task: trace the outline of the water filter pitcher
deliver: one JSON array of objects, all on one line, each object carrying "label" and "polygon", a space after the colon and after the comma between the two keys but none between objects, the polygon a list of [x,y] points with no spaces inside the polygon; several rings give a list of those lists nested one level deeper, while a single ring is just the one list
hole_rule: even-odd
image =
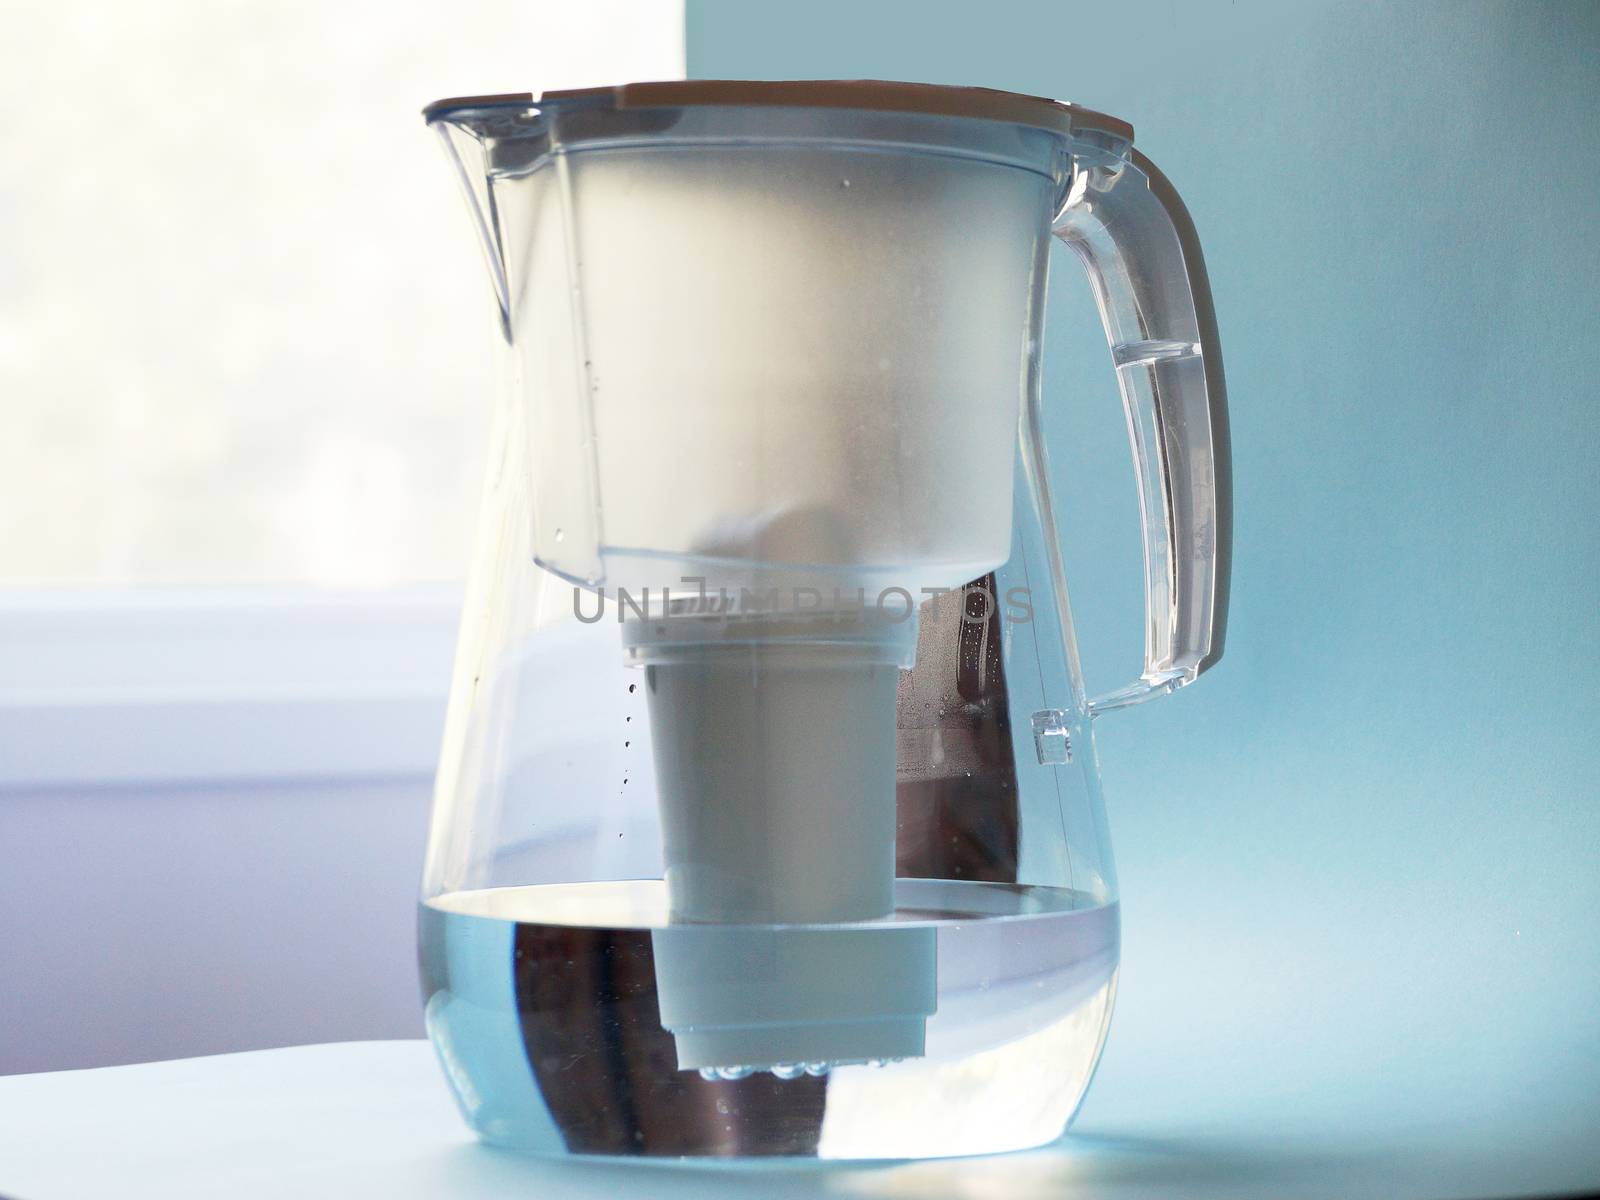
[{"label": "water filter pitcher", "polygon": [[[534,1152],[642,1156],[926,1157],[1030,1147],[1059,1137],[1081,1101],[1108,1029],[1118,970],[1118,902],[1091,731],[1094,716],[1187,685],[1221,656],[1228,578],[1231,500],[1223,377],[1202,258],[1187,211],[1123,122],[1066,103],[978,89],[870,82],[689,82],[441,101],[425,110],[464,186],[489,271],[503,368],[478,538],[460,634],[419,915],[427,1027],[467,1121],[488,1141]],[[1125,405],[1143,521],[1147,622],[1143,673],[1120,691],[1086,696],[1074,641],[1060,546],[1075,517],[1051,502],[1038,380],[1046,272],[1052,237],[1076,251],[1098,299]]]}]

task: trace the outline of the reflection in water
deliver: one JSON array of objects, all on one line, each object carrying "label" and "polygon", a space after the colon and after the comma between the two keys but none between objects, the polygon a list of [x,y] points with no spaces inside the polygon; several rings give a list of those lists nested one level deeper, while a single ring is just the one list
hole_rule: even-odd
[{"label": "reflection in water", "polygon": [[524,1045],[542,1096],[574,1153],[630,1155],[648,1145],[652,1154],[815,1154],[824,1108],[824,1080],[805,1076],[786,1081],[765,1073],[737,1081],[706,1080],[695,1070],[678,1070],[673,1036],[661,1026],[650,931],[610,930],[519,924],[515,939],[514,986]]},{"label": "reflection in water", "polygon": [[1002,650],[1000,609],[990,599],[998,594],[992,573],[961,589],[935,597],[921,610],[916,669],[901,674],[897,697],[897,872],[901,877],[1016,882],[1019,857],[1019,805]]}]

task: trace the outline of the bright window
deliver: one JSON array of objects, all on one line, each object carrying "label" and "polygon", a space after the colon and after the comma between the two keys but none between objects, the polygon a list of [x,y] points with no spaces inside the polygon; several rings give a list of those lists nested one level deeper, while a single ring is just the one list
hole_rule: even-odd
[{"label": "bright window", "polygon": [[460,197],[418,110],[440,96],[566,87],[683,75],[682,3],[641,0],[298,3],[252,0],[224,4],[72,0],[9,9],[0,56],[0,402],[0,585],[303,584],[359,588],[458,578],[464,567],[490,397],[491,297]]}]

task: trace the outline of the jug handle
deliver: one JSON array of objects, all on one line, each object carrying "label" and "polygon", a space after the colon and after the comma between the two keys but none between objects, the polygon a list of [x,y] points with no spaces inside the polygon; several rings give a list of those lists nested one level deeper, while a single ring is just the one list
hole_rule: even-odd
[{"label": "jug handle", "polygon": [[1087,271],[1105,328],[1122,394],[1138,484],[1145,567],[1146,627],[1144,671],[1137,682],[1088,701],[1090,715],[1135,704],[1186,685],[1219,660],[1223,651],[1232,551],[1231,462],[1224,377],[1209,283],[1193,221],[1169,180],[1122,137],[1085,131],[1073,149],[1072,181],[1065,204],[1054,221],[1053,233],[1074,250]]}]

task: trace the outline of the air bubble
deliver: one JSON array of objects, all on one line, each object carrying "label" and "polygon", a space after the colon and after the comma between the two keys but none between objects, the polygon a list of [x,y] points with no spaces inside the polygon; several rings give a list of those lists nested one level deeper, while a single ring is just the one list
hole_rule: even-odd
[{"label": "air bubble", "polygon": [[699,1075],[703,1080],[710,1081],[716,1081],[719,1077],[719,1072],[717,1067],[703,1067],[698,1070]]},{"label": "air bubble", "polygon": [[809,1062],[804,1065],[804,1069],[806,1074],[813,1077],[821,1077],[827,1075],[831,1069],[831,1064],[823,1061],[817,1061],[815,1062]]},{"label": "air bubble", "polygon": [[728,1081],[742,1080],[754,1073],[754,1068],[746,1065],[736,1065],[716,1068],[719,1078]]},{"label": "air bubble", "polygon": [[801,1064],[776,1064],[771,1069],[771,1073],[780,1080],[793,1080],[805,1073],[805,1067]]}]

